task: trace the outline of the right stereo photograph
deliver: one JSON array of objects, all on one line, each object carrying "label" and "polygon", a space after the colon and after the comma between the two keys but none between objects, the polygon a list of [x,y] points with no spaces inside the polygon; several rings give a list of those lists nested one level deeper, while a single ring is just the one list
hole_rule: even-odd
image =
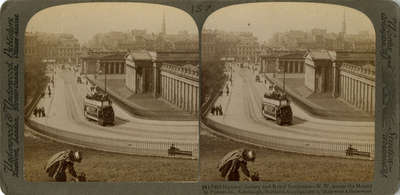
[{"label": "right stereo photograph", "polygon": [[374,176],[375,140],[375,80],[376,60],[375,31],[369,18],[361,12],[352,8],[328,4],[308,3],[250,3],[225,7],[218,10],[208,17],[201,32],[201,90],[200,165],[201,181],[255,181],[286,182],[290,181],[305,182],[359,182],[372,181]]}]

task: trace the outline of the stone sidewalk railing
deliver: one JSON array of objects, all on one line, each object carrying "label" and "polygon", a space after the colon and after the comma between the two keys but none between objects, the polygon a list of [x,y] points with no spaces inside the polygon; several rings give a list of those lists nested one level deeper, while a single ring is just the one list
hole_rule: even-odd
[{"label": "stone sidewalk railing", "polygon": [[[198,143],[178,143],[170,141],[153,141],[121,139],[115,139],[107,137],[95,136],[84,135],[68,131],[63,130],[58,128],[48,126],[32,120],[27,120],[24,124],[33,130],[41,136],[60,142],[81,147],[85,147],[90,148],[101,151],[120,153],[129,154],[151,156],[167,157],[182,158],[197,159],[199,154]],[[192,156],[172,156],[168,155],[168,149],[173,145],[182,150],[192,152]]]},{"label": "stone sidewalk railing", "polygon": [[359,158],[364,159],[373,160],[375,156],[375,143],[352,143],[344,141],[340,142],[331,142],[321,141],[307,140],[292,138],[281,137],[277,136],[252,132],[241,129],[223,124],[213,120],[207,118],[201,121],[205,125],[212,131],[220,135],[225,136],[234,140],[251,144],[265,147],[278,150],[298,153],[315,155],[324,156],[328,156],[341,157],[346,158],[346,150],[349,146],[351,144],[353,148],[363,152],[367,152],[371,155],[369,158],[360,156],[355,156],[350,158]]}]

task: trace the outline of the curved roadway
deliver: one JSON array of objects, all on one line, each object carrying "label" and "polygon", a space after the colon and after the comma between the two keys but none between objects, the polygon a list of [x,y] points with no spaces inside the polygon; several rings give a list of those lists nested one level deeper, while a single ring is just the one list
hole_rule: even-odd
[{"label": "curved roadway", "polygon": [[30,125],[43,134],[49,134],[75,144],[116,152],[132,153],[144,155],[148,155],[167,156],[167,149],[173,144],[180,149],[193,152],[192,158],[197,158],[198,150],[198,121],[159,121],[136,118],[117,105],[113,104],[115,115],[115,126],[100,126],[94,121],[90,121],[85,118],[83,114],[83,100],[88,91],[89,87],[84,84],[77,84],[76,77],[73,72],[59,70],[55,77],[55,87],[51,89],[53,94],[50,98],[46,93],[45,97],[41,99],[37,106],[44,106],[46,110],[46,117],[39,118],[32,115],[30,118]]},{"label": "curved roadway", "polygon": [[265,141],[265,145],[271,145],[267,142],[276,142],[272,144],[280,145],[277,149],[282,148],[286,150],[305,153],[339,156],[345,155],[344,150],[351,144],[361,151],[367,151],[374,155],[374,142],[375,126],[374,122],[336,121],[316,118],[307,114],[307,112],[291,102],[294,118],[293,125],[278,126],[274,121],[265,119],[261,113],[261,103],[267,86],[262,83],[255,82],[255,75],[247,69],[241,69],[235,67],[232,75],[233,81],[227,84],[231,90],[228,96],[224,89],[224,94],[217,99],[216,105],[222,104],[224,112],[224,116],[215,116],[211,114],[207,115],[208,120],[214,123],[221,124],[223,127],[222,131],[229,131],[230,128],[240,129],[242,132],[235,134],[242,134],[260,142]]}]

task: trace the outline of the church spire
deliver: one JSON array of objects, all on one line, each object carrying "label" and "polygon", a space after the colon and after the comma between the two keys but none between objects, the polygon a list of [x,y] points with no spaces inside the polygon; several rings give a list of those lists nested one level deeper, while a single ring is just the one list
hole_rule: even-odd
[{"label": "church spire", "polygon": [[347,34],[346,33],[346,18],[345,9],[343,12],[343,16],[342,31],[343,35]]},{"label": "church spire", "polygon": [[166,22],[165,11],[163,11],[163,16],[162,27],[162,31],[161,29],[162,33],[163,34],[165,35],[166,33]]}]

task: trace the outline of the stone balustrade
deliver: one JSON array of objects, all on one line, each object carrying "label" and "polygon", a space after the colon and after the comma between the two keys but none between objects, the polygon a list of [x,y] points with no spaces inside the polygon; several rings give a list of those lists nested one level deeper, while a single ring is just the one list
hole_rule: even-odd
[{"label": "stone balustrade", "polygon": [[161,71],[163,71],[171,73],[175,75],[198,81],[199,79],[199,72],[198,68],[194,69],[189,67],[180,66],[171,64],[167,64],[163,63],[161,67]]},{"label": "stone balustrade", "polygon": [[361,66],[351,64],[347,63],[343,63],[340,68],[341,71],[345,71],[351,74],[352,74],[364,77],[375,81],[375,77],[376,73],[375,70],[367,68],[365,68]]}]

